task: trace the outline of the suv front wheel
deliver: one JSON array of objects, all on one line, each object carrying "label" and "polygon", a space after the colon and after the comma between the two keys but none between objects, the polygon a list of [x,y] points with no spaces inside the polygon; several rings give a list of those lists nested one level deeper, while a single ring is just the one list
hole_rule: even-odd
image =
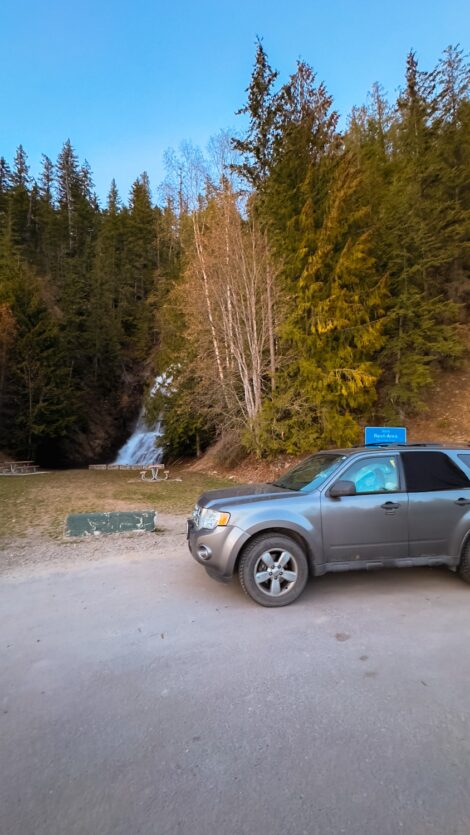
[{"label": "suv front wheel", "polygon": [[292,539],[286,535],[266,533],[257,537],[246,546],[241,557],[238,570],[241,585],[246,594],[256,602],[267,607],[278,607],[288,605],[298,598],[304,589],[308,578],[308,565],[307,558],[302,548]]}]

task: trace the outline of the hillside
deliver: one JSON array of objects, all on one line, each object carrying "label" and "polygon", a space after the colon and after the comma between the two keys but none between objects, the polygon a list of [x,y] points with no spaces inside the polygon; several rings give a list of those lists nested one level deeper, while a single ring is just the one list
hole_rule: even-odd
[{"label": "hillside", "polygon": [[[406,421],[409,444],[430,441],[470,444],[470,358],[456,371],[439,372],[435,383],[429,391],[426,399],[427,405],[424,411],[418,415],[412,416]],[[260,461],[252,457],[248,457],[234,467],[223,467],[220,444],[214,444],[200,460],[190,465],[190,469],[231,476],[238,481],[270,481],[297,460],[288,456],[279,456],[273,461]]]},{"label": "hillside", "polygon": [[470,444],[470,360],[462,368],[454,372],[440,373],[436,382],[428,394],[426,411],[408,420],[409,436],[410,442],[421,442],[427,440],[431,440]]},{"label": "hillside", "polygon": [[[315,447],[349,445],[358,442],[363,421],[377,422],[387,400],[393,403],[392,415],[416,413],[426,392],[429,368],[448,369],[458,363],[470,315],[469,187],[470,153],[470,67],[463,48],[448,46],[433,69],[421,67],[413,50],[408,55],[399,95],[388,100],[377,84],[365,104],[357,103],[343,129],[332,95],[304,60],[284,82],[258,39],[240,133],[218,133],[206,154],[189,143],[168,156],[168,168],[157,204],[147,174],[138,175],[124,203],[113,180],[105,207],[98,205],[90,169],[67,139],[54,163],[46,154],[37,180],[31,175],[26,151],[20,144],[12,162],[0,158],[0,449],[19,459],[34,459],[43,467],[72,467],[111,461],[138,415],[147,385],[167,375],[172,385],[159,387],[154,416],[162,415],[168,459],[183,460],[237,428],[259,459],[308,454]],[[466,373],[438,382],[427,414],[407,422],[411,438],[470,435],[464,421]],[[217,459],[230,468],[241,458],[235,444],[227,438]]]}]

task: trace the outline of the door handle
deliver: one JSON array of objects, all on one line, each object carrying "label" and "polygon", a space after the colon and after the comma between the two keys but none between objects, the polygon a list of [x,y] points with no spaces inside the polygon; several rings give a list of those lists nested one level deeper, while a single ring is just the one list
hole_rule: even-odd
[{"label": "door handle", "polygon": [[399,508],[401,506],[397,503],[395,503],[391,501],[388,501],[381,505],[381,508],[385,510],[395,510]]},{"label": "door handle", "polygon": [[470,499],[467,499],[462,497],[458,499],[454,501],[454,503],[459,506],[463,506],[470,505]]}]

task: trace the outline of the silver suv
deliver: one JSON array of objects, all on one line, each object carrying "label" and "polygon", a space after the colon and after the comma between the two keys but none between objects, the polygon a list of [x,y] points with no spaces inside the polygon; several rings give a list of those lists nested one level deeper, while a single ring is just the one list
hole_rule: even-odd
[{"label": "silver suv", "polygon": [[227,582],[237,570],[243,590],[256,602],[271,608],[292,603],[302,592],[309,576],[333,572],[384,567],[429,566],[446,565],[470,583],[470,449],[432,444],[363,447],[323,451],[310,456],[271,484],[246,485],[206,493],[200,497],[187,526],[188,545],[193,557],[204,566],[211,577]]}]

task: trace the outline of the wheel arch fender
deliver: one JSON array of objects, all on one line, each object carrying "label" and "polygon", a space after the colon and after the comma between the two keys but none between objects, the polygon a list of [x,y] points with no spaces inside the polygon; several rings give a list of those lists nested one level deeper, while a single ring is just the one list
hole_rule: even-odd
[{"label": "wheel arch fender", "polygon": [[470,527],[462,538],[459,554],[459,561],[462,557],[467,547],[469,546],[470,542]]}]

